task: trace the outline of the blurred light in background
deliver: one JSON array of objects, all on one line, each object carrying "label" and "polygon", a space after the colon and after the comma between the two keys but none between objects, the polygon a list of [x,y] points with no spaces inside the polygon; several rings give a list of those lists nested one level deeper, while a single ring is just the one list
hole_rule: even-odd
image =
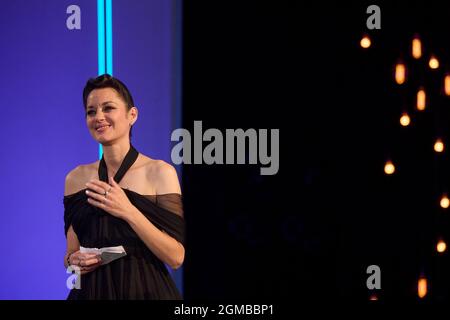
[{"label": "blurred light in background", "polygon": [[447,209],[449,207],[450,203],[450,201],[446,194],[442,196],[440,202],[440,206],[445,209]]},{"label": "blurred light in background", "polygon": [[417,93],[417,108],[420,112],[421,111],[425,110],[426,104],[426,94],[424,89],[422,87]]},{"label": "blurred light in background", "polygon": [[445,77],[444,84],[445,90],[445,94],[448,96],[450,96],[450,76],[448,73]]},{"label": "blurred light in background", "polygon": [[418,285],[417,290],[418,288],[418,294],[419,298],[424,298],[426,296],[427,292],[427,279],[424,277],[420,277],[418,281]]},{"label": "blurred light in background", "polygon": [[395,80],[397,83],[398,84],[402,85],[405,81],[405,77],[406,69],[404,64],[402,63],[397,63],[396,67],[395,68]]},{"label": "blurred light in background", "polygon": [[360,41],[360,46],[365,49],[369,48],[371,45],[371,41],[369,37],[370,36],[365,35]]},{"label": "blurred light in background", "polygon": [[400,120],[400,124],[405,127],[409,125],[411,120],[409,116],[406,112],[404,112],[401,117]]},{"label": "blurred light in background", "polygon": [[439,63],[438,59],[434,56],[431,56],[431,57],[429,61],[429,67],[432,69],[437,69],[439,67]]},{"label": "blurred light in background", "polygon": [[445,252],[446,248],[446,244],[443,240],[439,240],[436,246],[437,251],[440,253],[441,253]]},{"label": "blurred light in background", "polygon": [[384,168],[385,173],[388,175],[390,175],[394,173],[395,171],[395,167],[392,162],[393,161],[388,160],[385,165]]},{"label": "blurred light in background", "polygon": [[[433,82],[428,81],[428,76],[429,72],[423,72],[417,68],[428,70],[428,68],[435,70],[440,68],[440,62],[434,54],[422,58],[424,54],[424,50],[421,37],[416,33],[410,42],[411,46],[407,50],[411,52],[412,59],[407,52],[408,59],[405,59],[405,51],[399,55],[395,65],[394,76],[396,84],[401,85],[406,82],[406,75],[412,86],[407,86],[401,91],[403,108],[399,121],[402,127],[408,127],[411,123],[411,118],[407,111],[408,109],[412,115],[412,111],[405,107],[405,103],[409,103],[410,99],[416,98],[416,107],[418,111],[423,111],[428,107],[429,101],[433,102],[430,115],[439,117],[440,109],[449,107],[434,103],[435,94],[438,90],[442,93],[442,84],[440,83],[437,91],[434,85],[438,82]],[[428,282],[426,277],[421,272],[417,280],[417,294],[420,299],[424,298],[428,293]],[[442,153],[445,149],[445,136],[435,137],[433,148],[435,153]],[[435,238],[431,241],[435,246],[437,252],[441,254],[446,252],[446,242],[441,237]],[[384,167],[384,171],[386,175],[392,175],[397,170],[391,160],[386,160]],[[444,92],[446,96],[450,96],[450,70],[444,74]],[[450,207],[450,200],[446,193],[442,193],[439,202],[441,208],[446,209]],[[361,38],[361,47],[366,48],[370,46],[370,39]],[[419,63],[413,63],[407,71],[406,63],[420,58],[425,59]],[[369,300],[375,300],[379,299],[375,293],[369,292]],[[442,281],[431,273],[428,277],[432,277],[433,283]],[[439,133],[442,128],[436,128],[438,123],[434,121],[435,130]],[[439,220],[446,217],[446,214],[441,214]],[[447,61],[442,61],[443,65],[447,66]],[[429,243],[427,240],[426,245],[429,251]],[[437,198],[435,198],[434,207],[436,207]],[[432,253],[434,257],[436,253],[433,248]],[[446,127],[450,123],[447,120]],[[437,221],[438,225],[443,221]],[[439,77],[439,82],[443,80]]]},{"label": "blurred light in background", "polygon": [[434,149],[435,151],[441,153],[439,152],[443,152],[444,148],[444,144],[440,138],[438,138],[435,143],[434,145]]},{"label": "blurred light in background", "polygon": [[417,35],[412,41],[412,55],[415,59],[419,59],[422,55],[422,45],[419,37]]}]

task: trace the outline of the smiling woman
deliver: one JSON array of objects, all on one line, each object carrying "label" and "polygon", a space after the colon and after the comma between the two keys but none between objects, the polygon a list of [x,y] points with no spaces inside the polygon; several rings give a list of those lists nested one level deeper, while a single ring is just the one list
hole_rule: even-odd
[{"label": "smiling woman", "polygon": [[98,77],[94,80],[90,80],[86,85],[83,92],[83,101],[86,112],[86,119],[88,127],[93,138],[97,140],[95,133],[103,133],[112,125],[97,113],[107,114],[109,119],[112,121],[125,117],[127,121],[118,121],[117,125],[123,124],[124,128],[115,127],[120,130],[129,130],[129,137],[131,137],[132,126],[137,118],[137,109],[134,105],[132,97],[127,87],[119,80],[108,75]]},{"label": "smiling woman", "polygon": [[[165,265],[175,269],[184,262],[184,224],[181,191],[176,171],[171,165],[163,161],[152,159],[138,152],[130,143],[132,125],[137,121],[138,112],[128,89],[121,81],[108,75],[102,75],[87,82],[83,92],[83,98],[86,114],[86,123],[91,136],[103,146],[104,153],[102,159],[93,163],[78,166],[66,176],[64,199],[64,218],[67,241],[67,251],[64,259],[65,267],[80,271],[79,285],[72,288],[67,299],[180,299],[181,297]],[[108,264],[103,264],[100,256],[83,252],[80,247],[89,248],[114,247],[123,246],[127,255]]]}]

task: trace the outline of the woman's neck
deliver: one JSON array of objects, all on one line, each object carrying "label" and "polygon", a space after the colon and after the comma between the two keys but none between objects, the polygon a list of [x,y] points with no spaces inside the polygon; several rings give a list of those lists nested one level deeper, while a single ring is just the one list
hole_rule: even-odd
[{"label": "woman's neck", "polygon": [[125,141],[122,143],[118,143],[111,145],[107,146],[103,145],[103,155],[108,171],[108,176],[113,177],[118,170],[125,157],[130,148],[130,141]]}]

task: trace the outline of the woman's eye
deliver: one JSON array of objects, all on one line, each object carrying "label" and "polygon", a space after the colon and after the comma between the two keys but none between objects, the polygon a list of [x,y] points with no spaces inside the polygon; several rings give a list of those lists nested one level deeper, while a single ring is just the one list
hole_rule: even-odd
[{"label": "woman's eye", "polygon": [[[114,109],[115,109],[114,107],[110,106],[105,106],[102,110],[102,112],[109,112]],[[96,111],[94,110],[90,110],[86,112],[86,116],[94,116],[96,113]]]}]

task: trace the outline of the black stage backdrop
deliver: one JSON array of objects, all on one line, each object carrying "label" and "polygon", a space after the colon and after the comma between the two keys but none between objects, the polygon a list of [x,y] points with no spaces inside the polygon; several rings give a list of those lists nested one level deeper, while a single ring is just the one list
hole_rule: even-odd
[{"label": "black stage backdrop", "polygon": [[[400,56],[408,63],[409,44],[416,31],[424,40],[424,56],[433,50],[441,59],[442,67],[437,71],[441,77],[449,60],[450,6],[439,2],[338,2],[334,3],[309,1],[185,1],[183,12],[183,127],[193,132],[193,121],[202,121],[203,129],[216,128],[225,133],[225,129],[280,129],[280,168],[276,175],[260,176],[260,165],[183,165],[183,187],[187,228],[187,253],[185,265],[185,299],[296,299],[365,301],[375,292],[381,301],[417,301],[417,279],[423,273],[430,283],[428,299],[440,300],[449,298],[446,254],[437,257],[434,247],[438,235],[448,235],[446,218],[442,218],[435,199],[448,180],[446,155],[441,156],[438,167],[432,148],[438,118],[441,135],[445,137],[449,118],[445,107],[438,117],[431,111],[412,119],[414,124],[404,131],[398,124],[402,106],[414,104],[414,85],[399,90],[393,79],[393,67]],[[373,291],[366,288],[366,267],[374,264],[381,268],[381,289]],[[381,30],[368,30],[366,8],[375,3],[381,8]],[[415,81],[431,88],[437,80],[427,71],[417,71]],[[399,163],[398,173],[389,178],[383,172],[384,163],[389,156]],[[372,36],[373,46],[368,50],[362,50],[358,43],[366,31]],[[449,105],[447,100],[438,98],[442,106]]]}]

